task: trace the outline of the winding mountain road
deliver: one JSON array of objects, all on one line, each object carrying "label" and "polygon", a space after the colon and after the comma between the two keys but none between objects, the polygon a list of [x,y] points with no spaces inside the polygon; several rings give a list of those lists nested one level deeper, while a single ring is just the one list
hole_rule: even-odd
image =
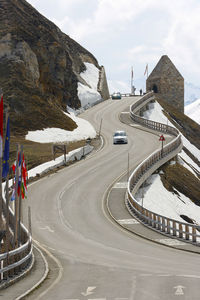
[{"label": "winding mountain road", "polygon": [[[138,126],[132,127],[120,122],[119,113],[126,110],[137,98],[124,98],[120,101],[108,100],[88,110],[80,116],[91,122],[98,132],[102,118],[101,132],[103,137],[103,148],[77,163],[61,170],[55,174],[47,176],[30,186],[29,191],[29,201],[32,211],[32,220],[33,238],[38,241],[40,246],[47,249],[54,261],[47,281],[28,299],[53,299],[62,300],[73,299],[124,300],[128,299],[135,300],[160,299],[164,300],[179,299],[199,299],[200,273],[199,265],[200,259],[198,255],[177,250],[150,242],[136,236],[119,227],[109,216],[105,203],[108,189],[116,179],[127,171],[128,159],[128,152],[130,159],[130,166],[134,167],[160,146],[158,135],[141,130]],[[128,145],[113,145],[112,139],[113,132],[118,129],[126,130],[128,137]]]}]

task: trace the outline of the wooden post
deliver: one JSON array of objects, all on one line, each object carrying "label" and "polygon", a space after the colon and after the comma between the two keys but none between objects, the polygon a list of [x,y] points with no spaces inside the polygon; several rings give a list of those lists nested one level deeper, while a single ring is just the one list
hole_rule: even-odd
[{"label": "wooden post", "polygon": [[165,217],[162,217],[162,232],[165,232]]},{"label": "wooden post", "polygon": [[167,221],[167,233],[170,234],[170,222],[168,218]]},{"label": "wooden post", "polygon": [[158,228],[160,231],[161,227],[161,220],[159,215],[158,217]]},{"label": "wooden post", "polygon": [[182,226],[181,222],[180,224],[179,222],[179,238],[183,238],[183,233],[182,230],[183,232]]},{"label": "wooden post", "polygon": [[192,241],[195,242],[196,242],[196,228],[194,227],[192,227]]},{"label": "wooden post", "polygon": [[173,221],[173,236],[176,236],[176,223],[177,222]]},{"label": "wooden post", "polygon": [[153,214],[153,228],[156,228],[156,216],[157,215]]},{"label": "wooden post", "polygon": [[185,239],[188,240],[189,240],[189,226],[187,225],[185,225]]}]

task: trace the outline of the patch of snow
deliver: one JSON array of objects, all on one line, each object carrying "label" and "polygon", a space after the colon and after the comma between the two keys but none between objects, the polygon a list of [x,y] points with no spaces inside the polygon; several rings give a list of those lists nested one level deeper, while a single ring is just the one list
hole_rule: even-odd
[{"label": "patch of snow", "polygon": [[194,220],[198,224],[200,224],[200,207],[196,205],[188,198],[184,195],[178,192],[179,196],[175,193],[170,192],[165,189],[162,183],[158,174],[154,174],[148,178],[148,185],[140,188],[135,197],[139,204],[144,206],[147,209],[161,215],[183,222],[186,222],[179,215],[186,215],[190,218]]},{"label": "patch of snow", "polygon": [[199,124],[200,124],[200,99],[197,100],[189,104],[184,107],[185,114]]},{"label": "patch of snow", "polygon": [[[58,167],[64,164],[64,155],[62,155],[55,159],[56,160],[49,161],[38,166],[28,171],[28,178],[29,178],[37,176],[37,174],[41,174],[40,175],[48,172],[48,171]],[[66,156],[66,162],[77,160],[80,160],[83,156],[88,154],[89,153],[93,150],[93,147],[89,145],[86,145],[86,146],[79,148],[69,152]]]},{"label": "patch of snow", "polygon": [[195,101],[200,98],[200,87],[197,86],[191,83],[187,82],[185,82],[185,106]]},{"label": "patch of snow", "polygon": [[[195,172],[193,170],[189,165],[193,166],[199,173],[200,171],[200,167],[186,154],[184,150],[182,150],[178,155],[180,165],[181,164],[196,176],[197,176]],[[183,161],[185,160],[186,162]]]},{"label": "patch of snow", "polygon": [[78,83],[78,97],[81,102],[81,106],[85,108],[85,107],[89,107],[93,105],[95,103],[101,99],[101,95],[95,90],[90,88],[87,86],[80,83]]},{"label": "patch of snow", "polygon": [[[162,123],[170,126],[175,127],[170,121],[169,122],[167,118],[163,113],[163,109],[157,101],[155,103],[151,103],[150,105],[150,109],[149,110],[144,112],[144,117],[148,119]],[[200,150],[193,145],[182,135],[181,134],[182,138],[183,144],[200,162]],[[187,160],[187,156],[185,160]],[[191,164],[191,160],[190,158],[190,162]],[[196,166],[195,167],[196,169]]]},{"label": "patch of snow", "polygon": [[182,137],[183,145],[197,158],[200,162],[200,150],[192,144],[182,135]]},{"label": "patch of snow", "polygon": [[89,86],[83,84],[79,82],[78,85],[78,97],[81,102],[81,105],[82,107],[91,106],[95,103],[101,100],[101,96],[97,89],[99,78],[99,70],[97,67],[90,63],[84,63],[86,67],[86,69],[84,72],[80,73],[80,75],[86,82]]},{"label": "patch of snow", "polygon": [[44,143],[69,142],[87,139],[88,138],[95,138],[96,134],[96,132],[93,126],[87,121],[81,118],[75,116],[75,115],[72,111],[70,114],[66,113],[65,114],[77,123],[77,128],[72,131],[68,131],[63,129],[57,128],[48,128],[41,130],[33,131],[29,131],[25,138],[34,142]]}]

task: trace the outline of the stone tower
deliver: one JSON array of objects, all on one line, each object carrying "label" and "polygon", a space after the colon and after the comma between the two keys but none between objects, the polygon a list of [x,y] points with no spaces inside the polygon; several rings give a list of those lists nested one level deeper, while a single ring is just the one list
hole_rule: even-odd
[{"label": "stone tower", "polygon": [[176,107],[177,109],[183,113],[184,113],[184,79],[172,62],[167,55],[163,55],[147,79],[146,84],[146,91],[150,91],[153,90],[156,94],[157,97],[168,102],[172,105]]}]

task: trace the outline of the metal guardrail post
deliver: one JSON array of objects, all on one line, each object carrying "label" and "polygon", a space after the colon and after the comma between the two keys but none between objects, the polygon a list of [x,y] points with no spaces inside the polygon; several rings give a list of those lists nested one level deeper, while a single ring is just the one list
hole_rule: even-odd
[{"label": "metal guardrail post", "polygon": [[196,242],[196,228],[194,227],[192,227],[192,242]]},{"label": "metal guardrail post", "polygon": [[162,217],[162,231],[165,232],[165,219],[166,218]]},{"label": "metal guardrail post", "polygon": [[181,223],[179,223],[179,238],[183,238],[183,228]]},{"label": "metal guardrail post", "polygon": [[189,240],[189,226],[187,225],[185,225],[185,239],[188,240]]}]

